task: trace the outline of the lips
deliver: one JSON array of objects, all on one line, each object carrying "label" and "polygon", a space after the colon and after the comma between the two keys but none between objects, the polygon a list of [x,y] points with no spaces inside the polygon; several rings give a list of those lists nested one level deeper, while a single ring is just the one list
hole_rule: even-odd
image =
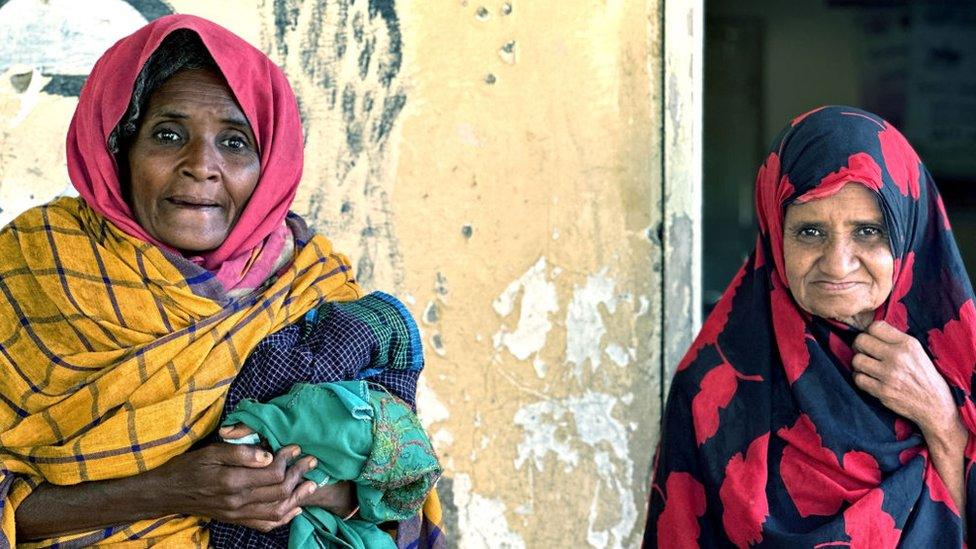
[{"label": "lips", "polygon": [[220,208],[220,203],[208,198],[190,195],[175,195],[166,198],[165,200],[172,205],[182,208],[202,209],[209,208]]},{"label": "lips", "polygon": [[863,283],[856,281],[816,281],[812,284],[822,291],[836,293],[842,293],[854,289]]}]

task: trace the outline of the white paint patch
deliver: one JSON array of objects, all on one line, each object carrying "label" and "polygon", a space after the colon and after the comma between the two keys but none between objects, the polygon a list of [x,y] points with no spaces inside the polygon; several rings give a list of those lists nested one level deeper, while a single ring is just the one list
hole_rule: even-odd
[{"label": "white paint patch", "polygon": [[518,534],[510,530],[505,514],[506,508],[502,501],[486,498],[473,492],[471,479],[467,474],[457,473],[453,481],[454,501],[458,511],[458,523],[457,532],[460,536],[458,546],[473,549],[488,548],[521,549],[527,546]]},{"label": "white paint patch", "polygon": [[575,285],[572,299],[567,311],[566,322],[566,360],[574,365],[572,372],[577,378],[581,377],[584,364],[589,360],[592,370],[596,370],[601,362],[601,340],[606,331],[599,305],[604,305],[611,314],[616,310],[617,299],[614,293],[615,282],[607,276],[606,267],[598,273],[587,277],[586,284],[581,288]]},{"label": "white paint patch", "polygon": [[554,453],[557,460],[565,464],[564,470],[569,471],[579,463],[579,454],[569,443],[569,434],[575,430],[569,423],[566,406],[556,401],[542,401],[519,409],[514,416],[514,423],[522,428],[525,433],[523,439],[517,446],[517,456],[514,462],[515,468],[520,470],[530,459],[539,472],[544,471],[546,455],[550,452]]},{"label": "white paint patch", "polygon": [[[524,435],[517,447],[516,469],[520,470],[530,461],[538,471],[543,471],[547,462],[552,463],[550,455],[568,471],[580,467],[592,467],[598,479],[588,521],[587,541],[594,547],[622,548],[625,541],[637,525],[638,514],[633,491],[634,464],[629,456],[627,430],[624,424],[614,419],[612,413],[619,400],[613,395],[589,391],[581,395],[562,399],[537,402],[523,407],[515,413],[514,422],[523,429]],[[617,519],[608,529],[600,530],[595,526],[601,513],[611,509]],[[581,460],[581,446],[588,446],[595,456],[591,462]],[[616,495],[618,501],[611,505],[606,504],[607,493]]]},{"label": "white paint patch", "polygon": [[425,428],[429,431],[432,425],[439,422],[445,421],[450,418],[450,413],[447,407],[440,401],[435,393],[427,383],[425,378],[422,375],[419,379],[417,389],[417,406],[418,416]]},{"label": "white paint patch", "polygon": [[605,352],[610,359],[616,364],[621,367],[625,367],[630,362],[631,356],[627,350],[616,344],[610,344],[606,346]]},{"label": "white paint patch", "polygon": [[545,378],[547,370],[546,363],[540,358],[537,355],[533,361],[533,366],[538,377],[541,379]]},{"label": "white paint patch", "polygon": [[444,448],[453,445],[454,441],[454,438],[451,432],[445,429],[440,429],[435,432],[431,439],[433,442],[436,448]]},{"label": "white paint patch", "polygon": [[552,237],[553,240],[558,240],[560,236],[560,232],[558,228],[553,228]]},{"label": "white paint patch", "polygon": [[119,39],[133,32],[148,22],[130,3],[120,0],[86,0],[83,10],[76,0],[11,0],[0,7],[0,18],[3,22],[3,38],[0,42],[0,73],[11,65],[21,63],[35,67],[45,74],[87,75],[100,56]]},{"label": "white paint patch", "polygon": [[639,308],[635,316],[642,316],[648,313],[649,309],[650,303],[649,299],[645,296],[639,296]]},{"label": "white paint patch", "polygon": [[544,347],[549,331],[553,328],[548,315],[559,310],[555,285],[547,280],[547,267],[545,258],[541,257],[531,268],[518,279],[512,282],[492,304],[495,311],[502,317],[507,317],[514,309],[516,298],[521,295],[520,315],[516,329],[510,332],[504,325],[493,337],[493,343],[496,350],[504,347],[519,360],[524,360]]}]

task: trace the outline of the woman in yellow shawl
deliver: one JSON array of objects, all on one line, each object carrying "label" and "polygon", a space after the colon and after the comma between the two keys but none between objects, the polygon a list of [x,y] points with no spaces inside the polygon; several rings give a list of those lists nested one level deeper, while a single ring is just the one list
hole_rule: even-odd
[{"label": "woman in yellow shawl", "polygon": [[[81,94],[67,140],[68,170],[80,199],[63,198],[24,213],[0,232],[0,545],[75,546],[109,543],[206,546],[210,540],[206,522],[211,519],[266,531],[289,523],[307,505],[322,507],[342,517],[354,515],[356,502],[348,482],[320,487],[302,478],[316,463],[292,444],[272,453],[258,446],[212,442],[229,390],[247,359],[263,340],[297,324],[323,303],[356,300],[360,295],[347,260],[288,210],[301,177],[303,139],[295,98],[283,74],[267,57],[225,29],[193,16],[169,16],[157,20],[114,45],[96,64]],[[437,543],[427,530],[420,547]]]}]

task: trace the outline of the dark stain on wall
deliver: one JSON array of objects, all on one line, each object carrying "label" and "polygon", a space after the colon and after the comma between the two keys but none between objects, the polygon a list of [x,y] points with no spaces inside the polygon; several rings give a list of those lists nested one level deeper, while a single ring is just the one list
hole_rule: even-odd
[{"label": "dark stain on wall", "polygon": [[[367,287],[377,277],[392,270],[396,285],[402,280],[401,263],[387,187],[386,144],[407,101],[407,96],[398,80],[402,62],[402,38],[395,0],[267,0],[275,27],[267,35],[273,42],[267,45],[300,84],[297,90],[307,136],[307,114],[315,119],[315,123],[327,123],[339,141],[335,164],[329,172],[330,183],[314,190],[309,198],[308,218],[311,223],[327,234],[346,234],[353,230],[360,233],[357,279]],[[356,211],[342,205],[350,203],[369,204]],[[365,180],[349,174],[364,172],[356,166],[366,169]]]},{"label": "dark stain on wall", "polygon": [[129,4],[133,6],[147,21],[152,21],[158,18],[174,13],[174,10],[165,2],[161,0],[124,0]]},{"label": "dark stain on wall", "polygon": [[[394,0],[370,0],[366,11],[355,10],[355,0],[275,0],[273,4],[275,50],[285,59],[294,54],[288,47],[288,37],[296,32],[301,34],[299,55],[301,69],[316,85],[325,90],[330,109],[341,108],[349,152],[350,167],[355,165],[363,151],[363,145],[366,141],[379,146],[383,145],[406,101],[406,97],[394,84],[402,63],[402,37]],[[337,83],[337,65],[349,54],[355,54],[360,82]],[[299,15],[303,9],[311,10],[311,22],[299,29]],[[383,95],[382,110],[377,117],[372,111],[378,95]],[[336,28],[332,36],[324,36],[327,28]]]},{"label": "dark stain on wall", "polygon": [[293,31],[297,28],[298,18],[300,13],[300,9],[295,0],[279,0],[274,3],[273,8],[273,13],[275,25],[275,43],[280,53],[285,57],[288,52],[288,47],[285,41],[285,35],[287,31]]},{"label": "dark stain on wall", "polygon": [[81,88],[87,79],[87,75],[73,75],[53,74],[49,82],[42,88],[42,92],[54,95],[73,97],[79,96]]},{"label": "dark stain on wall", "polygon": [[456,529],[458,522],[458,509],[454,502],[453,478],[444,475],[439,480],[435,487],[441,503],[445,538],[451,546],[456,547],[458,541]]},{"label": "dark stain on wall", "polygon": [[385,56],[380,62],[379,73],[384,86],[388,87],[393,80],[399,73],[402,61],[402,41],[399,20],[395,10],[395,0],[370,0],[369,7],[370,18],[375,18],[378,14],[386,25],[390,40],[390,47]]}]

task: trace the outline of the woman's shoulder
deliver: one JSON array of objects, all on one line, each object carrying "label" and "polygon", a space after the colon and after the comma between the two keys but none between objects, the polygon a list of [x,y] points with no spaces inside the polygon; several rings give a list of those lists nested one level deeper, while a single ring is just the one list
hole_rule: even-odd
[{"label": "woman's shoulder", "polygon": [[30,208],[19,214],[7,225],[3,228],[3,232],[35,232],[59,230],[81,229],[83,212],[87,207],[79,197],[62,196],[54,199],[47,203]]},{"label": "woman's shoulder", "polygon": [[44,204],[38,205],[28,209],[18,215],[11,223],[13,224],[19,221],[53,219],[61,221],[76,220],[80,218],[81,213],[87,206],[81,198],[69,196],[59,196]]}]

